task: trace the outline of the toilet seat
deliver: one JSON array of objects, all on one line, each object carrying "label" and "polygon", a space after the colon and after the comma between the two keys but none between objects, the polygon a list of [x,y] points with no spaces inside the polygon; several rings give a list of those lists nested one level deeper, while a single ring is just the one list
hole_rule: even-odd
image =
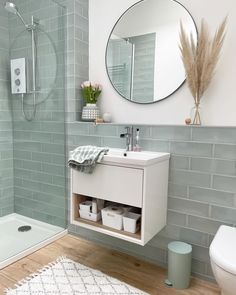
[{"label": "toilet seat", "polygon": [[236,228],[228,226],[222,225],[218,230],[210,246],[210,256],[212,260],[217,265],[226,271],[234,275],[236,275]]}]

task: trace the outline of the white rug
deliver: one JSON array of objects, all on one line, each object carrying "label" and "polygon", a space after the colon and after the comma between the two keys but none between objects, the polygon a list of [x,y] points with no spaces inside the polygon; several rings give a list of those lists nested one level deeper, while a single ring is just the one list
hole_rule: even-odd
[{"label": "white rug", "polygon": [[85,266],[66,258],[62,257],[55,262],[48,265],[38,272],[21,281],[17,284],[15,289],[10,289],[6,290],[6,295],[50,295],[54,294],[67,295],[79,294],[86,295],[90,294],[93,295],[106,295],[117,294],[122,295],[129,294],[136,295],[147,294],[135,288],[116,279],[106,275],[99,271]]}]

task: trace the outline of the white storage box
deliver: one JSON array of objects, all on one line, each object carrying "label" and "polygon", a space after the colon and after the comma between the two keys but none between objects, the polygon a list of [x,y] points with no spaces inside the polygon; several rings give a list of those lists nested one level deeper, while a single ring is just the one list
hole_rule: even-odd
[{"label": "white storage box", "polygon": [[82,210],[87,212],[91,212],[92,205],[92,201],[86,201],[79,204],[79,208],[82,212]]},{"label": "white storage box", "polygon": [[136,233],[139,230],[140,226],[140,222],[141,214],[139,214],[131,212],[126,212],[123,217],[124,232],[125,231],[132,233]]},{"label": "white storage box", "polygon": [[84,210],[79,210],[80,216],[80,218],[86,219],[97,222],[97,221],[101,220],[101,214],[100,212],[96,214],[94,213],[89,212]]},{"label": "white storage box", "polygon": [[110,206],[101,210],[102,214],[102,221],[103,225],[119,230],[122,230],[123,228],[123,220],[124,210],[122,207],[114,206]]}]

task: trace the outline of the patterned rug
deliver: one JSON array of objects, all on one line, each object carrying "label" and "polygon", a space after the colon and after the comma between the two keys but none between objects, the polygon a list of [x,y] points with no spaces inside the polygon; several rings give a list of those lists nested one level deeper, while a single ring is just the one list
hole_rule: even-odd
[{"label": "patterned rug", "polygon": [[85,266],[64,257],[59,257],[56,262],[51,263],[38,272],[21,281],[17,284],[15,289],[10,289],[6,290],[6,295],[39,295],[50,294],[71,295],[75,294],[76,295],[108,295],[117,294],[122,295],[129,294],[136,295],[147,294],[125,283],[106,275],[99,271]]}]

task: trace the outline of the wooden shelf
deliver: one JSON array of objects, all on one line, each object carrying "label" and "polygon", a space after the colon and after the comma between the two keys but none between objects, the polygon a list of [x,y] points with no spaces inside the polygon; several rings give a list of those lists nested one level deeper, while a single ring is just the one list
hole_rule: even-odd
[{"label": "wooden shelf", "polygon": [[128,241],[141,245],[144,245],[141,234],[141,230],[134,234],[121,230],[117,230],[107,226],[103,225],[101,220],[97,222],[85,219],[80,217],[79,210],[78,211],[79,205],[80,203],[85,201],[89,199],[89,197],[83,195],[72,193],[72,204],[71,211],[72,209],[71,222],[72,224],[88,229],[105,234],[122,239]]},{"label": "wooden shelf", "polygon": [[136,233],[135,234],[131,233],[121,230],[117,230],[113,228],[103,225],[101,220],[97,222],[96,222],[81,218],[76,218],[75,221],[81,223],[98,228],[99,229],[104,229],[114,233],[116,233],[129,237],[139,240],[141,240],[141,232],[140,230]]}]

